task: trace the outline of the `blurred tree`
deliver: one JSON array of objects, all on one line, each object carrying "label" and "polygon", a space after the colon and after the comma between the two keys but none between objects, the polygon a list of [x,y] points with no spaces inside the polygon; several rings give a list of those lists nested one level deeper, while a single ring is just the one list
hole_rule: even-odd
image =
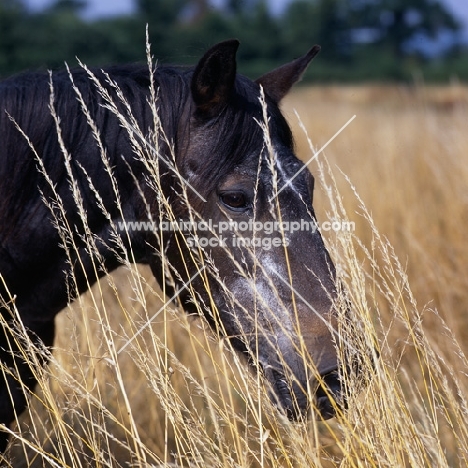
[{"label": "blurred tree", "polygon": [[189,0],[137,0],[136,3],[138,13],[144,17],[149,21],[169,26],[170,25],[175,23],[179,18],[183,9],[187,6]]},{"label": "blurred tree", "polygon": [[432,38],[436,38],[438,34],[445,30],[455,32],[460,28],[460,24],[439,0],[350,0],[350,12],[353,18],[353,26],[359,28],[370,28],[376,30],[377,42],[387,47],[393,54],[396,59],[405,56],[407,46],[411,40],[420,35]]},{"label": "blurred tree", "polygon": [[[115,18],[88,20],[82,15],[86,0],[58,0],[45,10],[38,12],[29,11],[24,0],[0,0],[0,76],[5,76],[23,69],[61,67],[65,61],[73,65],[76,56],[89,65],[103,65],[114,63],[145,61],[145,27],[148,23],[153,56],[162,62],[194,63],[207,48],[216,42],[233,37],[239,38],[243,44],[238,53],[240,71],[254,78],[275,66],[301,55],[315,43],[322,45],[324,51],[313,67],[313,76],[320,80],[396,79],[401,80],[411,79],[416,67],[422,67],[431,74],[430,61],[399,60],[410,53],[408,46],[422,35],[435,38],[441,31],[457,31],[458,23],[444,8],[440,0],[292,0],[280,16],[273,14],[265,0],[226,0],[218,6],[208,0],[136,0],[137,10],[134,14]],[[437,78],[460,72],[465,77],[467,67],[462,64],[463,56],[453,55],[439,62],[448,65],[438,67]],[[353,59],[353,67],[349,67],[349,59]]]},{"label": "blurred tree", "polygon": [[242,43],[242,49],[239,51],[240,57],[246,60],[254,60],[254,57],[269,60],[277,60],[281,54],[281,36],[282,34],[278,19],[274,17],[268,8],[265,0],[259,0],[248,8],[243,9],[233,20],[237,34]]},{"label": "blurred tree", "polygon": [[351,40],[350,36],[351,30],[351,26],[348,21],[347,8],[347,4],[346,0],[319,0],[318,5],[317,14],[320,19],[317,32],[317,39],[319,44],[329,49],[329,53],[327,54],[327,58],[333,61],[341,60],[349,58],[351,51]]},{"label": "blurred tree", "polygon": [[320,26],[320,18],[318,14],[318,7],[317,3],[304,0],[295,0],[286,9],[283,20],[283,36],[288,48],[292,51],[295,56],[301,55],[305,44],[313,45],[318,42],[318,33]]},{"label": "blurred tree", "polygon": [[194,23],[203,19],[209,13],[210,7],[208,0],[192,0],[191,4],[190,21]]},{"label": "blurred tree", "polygon": [[18,46],[21,39],[20,31],[18,29],[18,23],[27,16],[27,12],[23,4],[20,0],[0,0],[0,74],[4,74],[9,73],[15,70],[15,58],[17,55]]},{"label": "blurred tree", "polygon": [[92,65],[97,62],[93,61],[100,55],[100,51],[96,47],[96,31],[93,24],[83,21],[79,14],[85,6],[84,2],[72,0],[58,0],[41,12],[29,15],[17,22],[20,39],[18,43],[18,53],[16,57],[16,66],[21,69],[32,68],[46,68],[50,69],[61,68],[67,61],[72,67],[76,62],[76,57]]},{"label": "blurred tree", "polygon": [[46,10],[52,13],[65,13],[78,14],[86,8],[87,4],[86,0],[57,0]]},{"label": "blurred tree", "polygon": [[295,51],[295,54],[299,54],[316,43],[320,44],[327,52],[324,60],[337,61],[350,57],[351,51],[351,25],[348,21],[347,1],[343,0],[294,0],[287,8],[282,24],[284,29],[283,34],[288,48]]},{"label": "blurred tree", "polygon": [[244,11],[246,4],[246,0],[227,0],[225,10],[229,13],[236,15],[240,14]]},{"label": "blurred tree", "polygon": [[148,26],[153,53],[160,58],[166,58],[172,56],[177,45],[173,43],[173,31],[181,20],[184,12],[188,5],[190,0],[136,0],[137,10],[137,14],[140,20],[141,26],[144,30],[146,23]]}]

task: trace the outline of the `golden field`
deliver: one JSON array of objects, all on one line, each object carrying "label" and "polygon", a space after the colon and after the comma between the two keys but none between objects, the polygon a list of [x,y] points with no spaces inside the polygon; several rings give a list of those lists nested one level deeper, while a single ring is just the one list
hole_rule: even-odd
[{"label": "golden field", "polygon": [[[345,88],[335,87],[298,90],[287,102],[285,110],[294,126],[294,109],[303,121],[314,146],[317,150],[355,114],[355,119],[324,151],[337,179],[337,183],[350,219],[355,221],[357,237],[368,247],[372,246],[372,236],[367,224],[362,219],[358,201],[352,194],[351,185],[356,187],[356,191],[369,211],[380,234],[388,239],[405,268],[411,289],[421,309],[427,308],[437,310],[462,343],[467,343],[468,300],[467,289],[468,257],[466,228],[468,224],[468,128],[468,89],[455,85],[447,88],[367,87]],[[308,159],[310,151],[301,130],[295,130],[298,152],[301,159]],[[321,218],[325,204],[320,188],[316,195],[315,208]],[[340,171],[350,179],[347,183]]]},{"label": "golden field", "polygon": [[[262,383],[224,343],[215,338],[202,320],[184,315],[166,301],[147,268],[124,267],[102,281],[57,317],[57,340],[51,364],[40,378],[41,389],[32,399],[29,413],[20,417],[11,446],[2,467],[86,466],[315,467],[451,467],[468,465],[468,247],[468,89],[455,85],[447,88],[407,87],[323,87],[298,89],[285,100],[283,108],[294,130],[298,156],[306,162],[355,114],[356,118],[308,166],[317,179],[314,205],[319,221],[338,219],[354,221],[356,229],[353,234],[323,233],[351,301],[354,324],[342,331],[362,346],[375,347],[381,358],[373,365],[368,363],[369,382],[357,392],[359,375],[349,382],[350,409],[337,418],[324,422],[290,423],[270,406]],[[118,351],[157,311],[158,315],[123,352]]]}]

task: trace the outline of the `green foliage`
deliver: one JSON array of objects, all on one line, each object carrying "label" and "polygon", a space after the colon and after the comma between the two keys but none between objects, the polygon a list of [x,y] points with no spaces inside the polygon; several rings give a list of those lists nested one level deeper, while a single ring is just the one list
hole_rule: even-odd
[{"label": "green foliage", "polygon": [[[0,0],[0,78],[25,69],[47,68],[52,69],[63,66],[64,62],[76,64],[75,56],[90,65],[145,61],[145,31],[148,24],[153,55],[163,63],[193,63],[207,47],[218,41],[233,37],[239,38],[242,43],[239,53],[240,71],[252,77],[258,76],[269,69],[301,55],[317,42],[322,46],[323,52],[306,78],[321,81],[373,81],[412,80],[415,72],[427,79],[446,80],[455,75],[462,79],[468,79],[468,71],[462,60],[462,50],[454,48],[452,52],[434,62],[417,53],[409,54],[408,43],[418,36],[436,37],[442,31],[457,31],[460,26],[438,0],[292,0],[281,17],[273,15],[264,0],[226,0],[223,7],[213,8],[207,0],[137,0],[137,11],[133,15],[86,21],[81,14],[86,3],[84,0],[58,0],[45,11],[38,13],[29,12],[22,0]],[[356,39],[358,31],[370,31],[374,38],[373,42]]]},{"label": "green foliage", "polygon": [[418,35],[434,38],[443,30],[450,30],[455,31],[461,27],[454,17],[448,12],[438,0],[351,0],[350,5],[350,12],[354,19],[354,24],[358,26],[376,29],[380,44],[389,46],[395,57],[404,57],[407,44]]}]

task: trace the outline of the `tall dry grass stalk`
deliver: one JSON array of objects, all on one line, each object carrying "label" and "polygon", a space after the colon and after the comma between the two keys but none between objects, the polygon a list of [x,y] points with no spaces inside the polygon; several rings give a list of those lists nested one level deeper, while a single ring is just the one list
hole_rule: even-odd
[{"label": "tall dry grass stalk", "polygon": [[[466,293],[467,257],[465,228],[468,215],[466,196],[468,136],[464,128],[468,112],[468,89],[455,85],[449,88],[401,88],[389,87],[308,89],[300,91],[290,98],[286,111],[294,118],[292,108],[299,114],[319,149],[333,133],[333,127],[339,127],[354,113],[358,117],[327,149],[329,177],[323,180],[315,202],[320,217],[343,217],[346,213],[356,224],[355,237],[348,242],[338,235],[329,239],[354,305],[362,305],[359,315],[377,333],[381,358],[377,364],[377,371],[358,416],[354,433],[362,437],[364,452],[358,451],[355,460],[378,466],[465,466],[467,454],[466,396],[467,392],[466,339],[468,298]],[[310,150],[307,140],[298,132],[298,152],[305,159]],[[328,182],[336,176],[336,185]]]},{"label": "tall dry grass stalk", "polygon": [[[286,103],[288,113],[294,107],[303,120],[296,130],[300,156],[307,160],[351,115],[357,114],[356,120],[327,150],[328,159],[321,153],[310,168],[319,181],[315,204],[319,219],[355,221],[356,232],[325,235],[351,312],[340,314],[338,352],[363,355],[360,372],[344,377],[350,408],[331,421],[290,422],[270,404],[263,380],[252,372],[225,340],[216,338],[204,319],[188,316],[176,308],[154,281],[148,268],[132,265],[132,251],[124,251],[121,268],[92,287],[57,317],[58,334],[54,352],[34,348],[19,328],[16,335],[27,358],[34,362],[42,352],[51,359],[50,365],[37,371],[39,384],[26,415],[19,417],[12,431],[12,446],[3,462],[4,466],[111,466],[239,466],[331,467],[466,466],[468,445],[466,355],[464,346],[466,258],[462,220],[466,220],[467,136],[461,125],[467,113],[463,106],[452,110],[433,108],[420,89],[414,97],[392,89],[381,91],[381,100],[366,100],[366,90],[330,89],[298,92]],[[135,152],[147,165],[155,193],[160,193],[157,152],[162,130],[155,112],[154,133],[139,135],[129,107],[120,119],[133,141]],[[72,227],[66,225],[58,197],[53,212],[65,246],[73,252]],[[102,266],[91,230],[85,236],[98,270]],[[70,172],[69,182],[77,207],[81,206],[80,192]],[[202,251],[196,251],[193,258],[207,269],[213,268]],[[161,210],[171,218],[171,205],[162,197]],[[102,159],[113,177],[103,146]],[[109,99],[108,108],[117,113],[119,108]],[[150,104],[156,109],[157,94],[154,90]],[[90,119],[98,145],[101,136]],[[300,125],[306,130],[313,143],[308,144]],[[166,264],[168,279],[176,273]],[[359,92],[365,100],[353,100]]]}]

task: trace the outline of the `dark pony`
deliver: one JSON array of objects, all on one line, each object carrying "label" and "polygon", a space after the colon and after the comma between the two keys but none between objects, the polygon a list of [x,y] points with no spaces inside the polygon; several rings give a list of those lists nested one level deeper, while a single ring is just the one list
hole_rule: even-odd
[{"label": "dark pony", "polygon": [[[4,326],[0,332],[0,355],[3,371],[0,380],[0,423],[9,424],[25,409],[27,388],[32,392],[36,383],[33,370],[19,355],[15,329],[24,327],[33,342],[50,348],[54,340],[54,315],[101,277],[127,261],[149,264],[158,282],[171,294],[179,292],[178,299],[187,312],[203,313],[218,332],[229,338],[236,349],[248,355],[253,365],[264,374],[276,404],[292,418],[299,418],[313,405],[323,417],[331,417],[342,402],[338,360],[334,340],[336,287],[334,268],[317,229],[312,204],[313,178],[294,154],[292,134],[277,105],[300,77],[320,48],[314,47],[308,54],[253,81],[235,73],[238,42],[232,39],[210,48],[193,69],[161,66],[154,70],[138,65],[108,67],[103,70],[79,69],[54,73],[26,73],[3,81],[0,86],[0,308]],[[138,222],[171,221],[185,222],[189,229],[169,230],[138,229]],[[206,245],[202,245],[196,223],[210,223]],[[4,450],[8,439],[3,436],[0,445]]]}]

